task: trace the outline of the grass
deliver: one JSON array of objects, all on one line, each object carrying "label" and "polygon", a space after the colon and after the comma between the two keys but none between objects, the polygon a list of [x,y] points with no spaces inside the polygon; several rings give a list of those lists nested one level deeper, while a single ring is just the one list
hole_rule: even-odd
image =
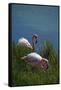
[{"label": "grass", "polygon": [[58,56],[56,52],[53,47],[53,46],[50,42],[46,41],[43,43],[43,46],[40,52],[39,53],[40,55],[48,59],[49,61],[49,68],[45,73],[42,69],[38,69],[34,67],[33,67],[22,60],[21,59],[22,56],[26,55],[31,52],[33,52],[31,50],[26,48],[22,46],[16,45],[14,42],[11,47],[12,49],[12,86],[17,86],[32,85],[38,85],[53,84],[58,84],[59,82],[59,70],[58,63],[59,65],[58,60]]}]

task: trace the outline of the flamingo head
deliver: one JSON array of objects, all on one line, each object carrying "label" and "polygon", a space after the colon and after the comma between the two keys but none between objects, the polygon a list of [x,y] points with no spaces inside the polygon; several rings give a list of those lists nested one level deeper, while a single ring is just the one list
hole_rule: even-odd
[{"label": "flamingo head", "polygon": [[32,39],[35,40],[35,44],[37,44],[38,35],[37,34],[33,34]]},{"label": "flamingo head", "polygon": [[48,60],[44,58],[43,57],[40,63],[41,63],[41,68],[45,70],[45,72],[48,68],[49,67]]}]

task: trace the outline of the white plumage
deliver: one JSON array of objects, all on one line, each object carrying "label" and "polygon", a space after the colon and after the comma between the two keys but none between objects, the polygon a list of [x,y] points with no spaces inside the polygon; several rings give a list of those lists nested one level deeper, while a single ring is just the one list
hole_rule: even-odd
[{"label": "white plumage", "polygon": [[40,55],[34,52],[29,54],[28,53],[27,57],[30,57],[34,59],[41,60],[42,58]]},{"label": "white plumage", "polygon": [[32,44],[30,44],[28,40],[25,38],[24,37],[19,39],[18,42],[18,44],[24,46],[33,50],[34,52],[35,50],[35,45],[37,42],[38,35],[34,34],[32,36]]},{"label": "white plumage", "polygon": [[23,37],[24,38],[20,38],[18,41],[18,45],[19,43],[20,45],[28,47],[32,49],[32,47],[28,40],[27,39]]},{"label": "white plumage", "polygon": [[34,52],[29,54],[28,55],[21,58],[22,59],[26,61],[27,63],[32,65],[33,66],[40,67],[38,68],[43,68],[45,71],[48,67],[48,60],[44,58],[43,58],[38,54]]}]

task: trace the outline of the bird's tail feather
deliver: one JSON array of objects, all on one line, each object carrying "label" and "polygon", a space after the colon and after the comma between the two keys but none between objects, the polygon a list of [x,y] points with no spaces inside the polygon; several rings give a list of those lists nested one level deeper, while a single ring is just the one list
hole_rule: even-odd
[{"label": "bird's tail feather", "polygon": [[26,59],[26,56],[24,56],[20,58],[23,60]]}]

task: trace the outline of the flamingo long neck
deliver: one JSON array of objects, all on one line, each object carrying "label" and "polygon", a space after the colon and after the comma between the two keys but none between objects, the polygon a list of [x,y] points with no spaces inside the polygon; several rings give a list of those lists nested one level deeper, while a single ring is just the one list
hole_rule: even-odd
[{"label": "flamingo long neck", "polygon": [[35,45],[33,37],[32,39],[32,43],[33,51],[35,51]]}]

